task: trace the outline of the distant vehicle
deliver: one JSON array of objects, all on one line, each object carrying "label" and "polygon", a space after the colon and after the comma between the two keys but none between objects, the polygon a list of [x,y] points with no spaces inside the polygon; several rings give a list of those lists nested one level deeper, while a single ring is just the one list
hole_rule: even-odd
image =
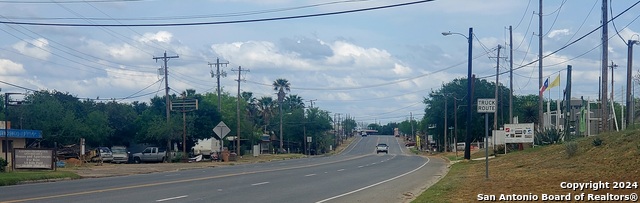
[{"label": "distant vehicle", "polygon": [[387,154],[388,154],[388,145],[384,143],[379,143],[376,147],[376,152],[377,154],[381,152],[383,152]]},{"label": "distant vehicle", "polygon": [[151,162],[164,162],[166,158],[166,150],[156,147],[147,147],[142,152],[133,154],[133,159],[134,163]]},{"label": "distant vehicle", "polygon": [[100,159],[104,162],[109,162],[113,161],[113,155],[111,150],[107,147],[99,147],[95,149],[96,152],[94,157],[92,157],[92,161],[99,161]]},{"label": "distant vehicle", "polygon": [[112,163],[126,163],[128,162],[129,154],[126,147],[124,146],[114,146],[110,148],[113,156],[113,160]]},{"label": "distant vehicle", "polygon": [[362,137],[366,137],[367,135],[366,131],[362,131],[361,134]]}]

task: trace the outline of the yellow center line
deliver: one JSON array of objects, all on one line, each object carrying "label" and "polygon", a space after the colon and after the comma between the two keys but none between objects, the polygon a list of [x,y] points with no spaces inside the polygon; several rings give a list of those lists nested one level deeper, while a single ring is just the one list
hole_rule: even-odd
[{"label": "yellow center line", "polygon": [[250,172],[232,173],[234,174],[221,175],[206,177],[188,179],[182,180],[178,180],[165,182],[151,183],[145,184],[111,188],[79,192],[47,196],[28,198],[24,199],[20,199],[5,201],[2,203],[9,203],[31,201],[49,199],[64,197],[82,195],[96,193],[107,192],[121,190],[147,187],[178,183],[190,182],[197,181],[213,179],[229,177],[243,175],[261,173],[296,169],[305,168],[336,163],[341,162],[347,161],[360,158],[372,155],[362,155],[340,160],[315,164],[274,169],[264,170]]}]

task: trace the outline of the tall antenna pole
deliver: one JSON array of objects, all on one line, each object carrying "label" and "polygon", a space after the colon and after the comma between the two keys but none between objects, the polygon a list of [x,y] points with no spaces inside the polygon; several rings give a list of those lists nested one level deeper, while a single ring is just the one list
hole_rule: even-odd
[{"label": "tall antenna pole", "polygon": [[[160,59],[164,61],[164,70],[165,88],[165,92],[166,112],[166,118],[167,126],[170,126],[170,106],[171,102],[169,96],[169,88],[170,90],[168,83],[168,63],[169,59],[174,58],[179,58],[179,56],[167,56],[166,50],[163,56],[161,57],[154,57],[152,58],[156,60],[156,63],[158,59]],[[169,133],[167,140],[167,151],[170,152],[171,146],[171,132],[167,132]],[[169,153],[167,157],[168,157],[168,159],[164,161],[169,161],[171,158],[171,153]]]},{"label": "tall antenna pole", "polygon": [[211,74],[211,76],[217,78],[217,87],[218,105],[218,109],[220,113],[222,112],[221,103],[221,92],[220,77],[226,77],[226,72],[222,71],[220,71],[220,65],[227,65],[230,63],[228,62],[220,63],[220,62],[219,58],[216,58],[216,63],[208,63],[209,66],[215,65],[216,67],[216,71],[214,74],[212,69]]}]

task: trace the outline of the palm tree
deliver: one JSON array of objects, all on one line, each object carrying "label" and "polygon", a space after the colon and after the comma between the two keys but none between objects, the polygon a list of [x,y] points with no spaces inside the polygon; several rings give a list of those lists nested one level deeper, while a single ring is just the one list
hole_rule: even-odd
[{"label": "palm tree", "polygon": [[280,123],[280,133],[279,131],[280,137],[280,152],[284,152],[283,143],[282,121],[282,103],[286,95],[285,90],[288,92],[290,91],[290,83],[285,79],[280,78],[276,80],[275,80],[273,84],[274,90],[278,91],[277,92],[279,105]]},{"label": "palm tree", "polygon": [[269,126],[271,117],[273,116],[273,110],[274,106],[273,99],[270,97],[266,97],[266,96],[257,100],[257,109],[258,113],[262,120],[262,126],[266,129],[267,126]]},{"label": "palm tree", "polygon": [[288,110],[299,109],[303,109],[305,106],[303,99],[299,96],[294,94],[290,94],[289,96],[285,98],[284,103],[285,103]]}]

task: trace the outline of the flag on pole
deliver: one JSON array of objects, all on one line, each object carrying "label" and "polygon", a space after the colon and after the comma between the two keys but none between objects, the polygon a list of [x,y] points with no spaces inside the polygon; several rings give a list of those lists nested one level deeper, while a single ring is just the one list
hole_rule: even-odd
[{"label": "flag on pole", "polygon": [[552,88],[560,85],[560,74],[558,74],[556,78],[548,85],[547,89],[551,89]]},{"label": "flag on pole", "polygon": [[539,92],[540,90],[540,94],[541,94],[546,90],[549,85],[549,78],[547,78],[543,84],[544,85],[540,88]]}]

